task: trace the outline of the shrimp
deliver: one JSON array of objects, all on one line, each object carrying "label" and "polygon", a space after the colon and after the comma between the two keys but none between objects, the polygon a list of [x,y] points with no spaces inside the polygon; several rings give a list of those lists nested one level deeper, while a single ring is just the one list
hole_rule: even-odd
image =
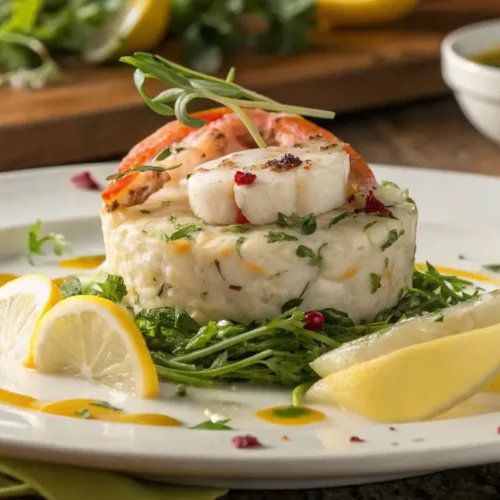
[{"label": "shrimp", "polygon": [[[151,164],[158,154],[169,147],[171,154],[164,160],[154,164],[166,168],[181,166],[172,170],[158,171],[131,171],[118,180],[113,180],[103,192],[102,197],[106,210],[110,212],[120,209],[142,204],[153,194],[162,188],[166,182],[178,182],[193,172],[196,167],[208,161],[222,157],[228,154],[257,147],[254,140],[239,117],[230,108],[218,108],[194,114],[198,118],[202,119],[207,123],[199,129],[193,129],[177,121],[170,122],[132,148],[119,165],[118,172],[126,172],[135,167]],[[269,112],[256,109],[245,109],[248,115],[268,146],[289,146],[293,144],[304,143],[313,138],[321,137],[330,141],[342,143],[335,135],[300,116]],[[376,185],[376,180],[370,166],[348,144],[342,144],[350,159],[350,169],[348,185],[361,189],[369,189]]]}]

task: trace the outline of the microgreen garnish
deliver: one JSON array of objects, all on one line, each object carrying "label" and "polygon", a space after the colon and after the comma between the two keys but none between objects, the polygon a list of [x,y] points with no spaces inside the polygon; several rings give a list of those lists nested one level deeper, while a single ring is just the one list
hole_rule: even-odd
[{"label": "microgreen garnish", "polygon": [[484,266],[484,268],[488,270],[496,273],[500,273],[500,264],[489,264]]},{"label": "microgreen garnish", "polygon": [[103,408],[108,409],[112,411],[120,412],[123,411],[121,408],[116,407],[105,401],[97,401],[90,403],[90,406],[94,406]]},{"label": "microgreen garnish", "polygon": [[377,221],[372,221],[368,223],[364,226],[363,231],[364,232],[365,232],[371,227],[377,223]]},{"label": "microgreen garnish", "polygon": [[288,234],[284,232],[269,231],[266,237],[268,243],[273,243],[283,241],[294,241],[298,240],[298,238],[292,235]]},{"label": "microgreen garnish", "polygon": [[178,226],[178,228],[175,232],[170,235],[169,240],[173,241],[178,239],[185,238],[190,239],[192,234],[198,232],[202,231],[202,229],[199,225],[192,223],[187,224]]},{"label": "microgreen garnish", "polygon": [[395,229],[393,229],[389,231],[388,240],[380,247],[382,251],[384,251],[395,243],[405,232],[404,230],[399,231],[399,232]]},{"label": "microgreen garnish", "polygon": [[335,217],[331,220],[329,224],[329,228],[345,219],[349,217],[352,217],[356,214],[353,212],[345,212]]},{"label": "microgreen garnish", "polygon": [[29,229],[28,240],[28,250],[27,257],[30,264],[34,266],[33,255],[43,255],[43,250],[47,243],[52,243],[52,249],[55,255],[61,256],[65,250],[69,249],[69,243],[63,234],[51,233],[45,236],[40,236],[41,225],[41,221],[37,220]]},{"label": "microgreen garnish", "polygon": [[247,238],[243,237],[239,237],[236,242],[236,250],[238,254],[238,255],[242,260],[241,248]]},{"label": "microgreen garnish", "polygon": [[288,216],[282,213],[278,213],[278,225],[285,227],[292,228],[296,228],[300,230],[301,234],[306,235],[312,234],[316,231],[317,227],[317,222],[315,214],[311,214],[301,217],[294,215]]},{"label": "microgreen garnish", "polygon": [[164,167],[148,165],[141,166],[137,166],[121,172],[118,172],[105,178],[109,181],[112,180],[116,181],[121,179],[127,175],[132,172],[145,172],[149,171],[160,172],[164,172],[172,170],[179,168],[181,164],[177,165],[170,167]]},{"label": "microgreen garnish", "polygon": [[232,430],[232,428],[226,424],[231,420],[229,419],[225,419],[215,422],[213,422],[210,420],[205,421],[195,426],[191,427],[191,429],[208,430]]},{"label": "microgreen garnish", "polygon": [[75,414],[77,414],[82,418],[86,420],[90,419],[91,418],[91,414],[90,410],[86,408],[80,411],[76,411]]},{"label": "microgreen garnish", "polygon": [[373,294],[377,292],[381,287],[381,276],[378,274],[374,273],[370,273],[371,293]]},{"label": "microgreen garnish", "polygon": [[227,227],[227,231],[233,233],[244,233],[248,231],[251,227],[250,225],[242,224],[232,224]]},{"label": "microgreen garnish", "polygon": [[[266,147],[265,141],[243,108],[256,108],[271,111],[290,113],[319,118],[332,118],[336,115],[332,112],[295,106],[284,105],[234,83],[234,69],[230,73],[227,79],[212,77],[189,69],[159,56],[146,53],[137,52],[132,56],[121,57],[120,61],[137,68],[134,73],[134,82],[140,94],[148,106],[157,113],[166,116],[175,116],[180,122],[189,127],[198,128],[205,124],[204,120],[190,116],[187,110],[188,103],[196,99],[207,99],[232,109],[245,125],[258,146],[262,148]],[[156,79],[173,87],[151,98],[147,95],[144,87],[146,79]]]}]

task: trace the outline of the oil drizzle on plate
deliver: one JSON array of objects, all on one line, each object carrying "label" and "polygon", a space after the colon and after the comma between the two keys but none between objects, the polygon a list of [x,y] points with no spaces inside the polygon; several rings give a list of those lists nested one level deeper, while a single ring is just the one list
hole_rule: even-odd
[{"label": "oil drizzle on plate", "polygon": [[71,269],[94,269],[100,266],[106,259],[105,255],[92,255],[86,256],[77,257],[70,259],[64,260],[59,263],[59,267]]},{"label": "oil drizzle on plate", "polygon": [[20,394],[3,389],[0,389],[0,403],[58,416],[90,420],[97,420],[121,423],[128,423],[142,425],[167,426],[182,426],[181,422],[166,415],[153,413],[133,414],[124,413],[121,409],[115,408],[105,403],[91,399],[75,399],[52,402],[43,402],[31,397]]},{"label": "oil drizzle on plate", "polygon": [[304,425],[325,420],[326,416],[325,414],[316,410],[300,406],[279,406],[258,411],[255,415],[258,418],[275,425],[286,425],[291,426]]}]

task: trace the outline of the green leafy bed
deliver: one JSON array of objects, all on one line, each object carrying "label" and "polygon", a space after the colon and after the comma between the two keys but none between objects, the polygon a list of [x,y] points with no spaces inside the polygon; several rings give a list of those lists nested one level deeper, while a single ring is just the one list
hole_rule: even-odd
[{"label": "green leafy bed", "polygon": [[[443,276],[429,262],[426,270],[415,270],[413,277],[413,285],[400,299],[395,307],[381,312],[372,322],[357,325],[344,313],[333,308],[320,310],[326,320],[319,330],[305,330],[304,312],[293,307],[277,317],[263,323],[240,324],[229,320],[212,321],[205,325],[198,324],[183,310],[168,307],[142,310],[134,318],[146,341],[161,379],[181,384],[208,387],[215,381],[242,381],[293,386],[314,381],[317,377],[308,364],[318,356],[347,342],[383,329],[396,322],[428,312],[434,312],[478,296],[479,289],[469,293],[471,282],[452,276]],[[65,281],[62,286],[64,295],[94,294],[120,303],[127,293],[122,277],[109,275],[104,282],[84,286],[77,277],[73,277]]]}]

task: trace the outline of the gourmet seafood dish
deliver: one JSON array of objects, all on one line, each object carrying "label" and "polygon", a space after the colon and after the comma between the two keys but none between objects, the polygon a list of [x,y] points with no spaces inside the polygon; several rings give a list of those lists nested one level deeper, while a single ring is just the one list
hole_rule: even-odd
[{"label": "gourmet seafood dish", "polygon": [[[418,210],[407,189],[387,180],[379,180],[362,156],[330,131],[305,118],[334,118],[331,112],[283,104],[235,84],[233,70],[223,79],[202,75],[157,56],[140,53],[122,60],[135,68],[134,83],[150,109],[173,119],[130,150],[102,192],[101,222],[106,255],[62,258],[68,244],[62,234],[44,234],[39,220],[29,231],[29,260],[33,266],[50,244],[67,276],[55,280],[38,273],[27,276],[0,275],[0,344],[3,355],[43,374],[61,374],[81,378],[141,398],[153,398],[159,394],[159,379],[176,385],[176,396],[185,397],[193,387],[206,388],[222,383],[279,385],[292,388],[292,406],[259,411],[255,416],[279,425],[302,425],[326,419],[321,411],[303,406],[303,401],[344,408],[375,420],[401,422],[434,418],[481,391],[498,391],[500,300],[498,291],[485,292],[474,283],[498,284],[492,277],[415,263]],[[182,425],[180,421],[161,415],[130,416],[106,402],[85,400],[43,404],[29,397],[0,390],[0,401],[58,415],[154,425]],[[216,102],[219,107],[191,114],[186,106],[199,97]],[[146,80],[157,79],[170,87],[152,98],[145,91]],[[77,188],[100,189],[85,172],[71,179]],[[213,430],[229,428],[214,419],[201,428]]]}]

